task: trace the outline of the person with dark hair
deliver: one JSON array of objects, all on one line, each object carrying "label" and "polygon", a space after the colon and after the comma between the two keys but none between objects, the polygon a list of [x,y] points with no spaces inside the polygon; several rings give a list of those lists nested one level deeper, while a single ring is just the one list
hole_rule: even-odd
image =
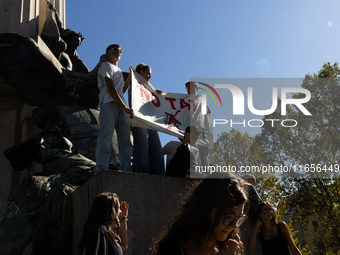
[{"label": "person with dark hair", "polygon": [[[162,175],[164,174],[164,158],[162,152],[162,148],[158,133],[158,131],[140,127],[133,127],[132,130],[134,140],[133,153],[133,157],[135,172],[147,173],[151,174]],[[143,63],[139,63],[136,68],[136,72],[141,76],[148,82],[151,78],[151,68]],[[131,90],[129,87],[129,93],[130,107],[131,105]],[[157,88],[156,93],[161,93],[163,92]]]},{"label": "person with dark hair", "polygon": [[117,194],[110,192],[106,192],[98,195],[94,200],[86,222],[83,227],[83,231],[79,245],[79,255],[122,255],[128,248],[127,230],[128,204],[125,202],[120,202]]},{"label": "person with dark hair", "polygon": [[244,184],[239,178],[232,174],[228,173],[214,173],[207,178],[201,179],[194,190],[190,193],[179,215],[172,220],[167,233],[159,238],[154,244],[153,250],[156,255],[178,255],[199,254],[206,255],[210,254],[229,255],[236,255],[243,251],[243,246],[238,233],[238,227],[243,223],[246,218],[244,211],[244,206],[247,201],[246,191]]},{"label": "person with dark hair", "polygon": [[196,125],[190,125],[186,127],[183,140],[181,145],[176,149],[176,152],[171,160],[167,166],[166,170],[165,175],[170,176],[185,177],[189,177],[191,168],[193,171],[198,164],[199,153],[198,149],[194,147],[194,146],[198,139],[201,134],[200,128]]},{"label": "person with dark hair", "polygon": [[123,76],[121,69],[117,66],[122,54],[122,48],[118,43],[107,46],[106,53],[108,61],[102,63],[98,71],[98,87],[100,91],[99,95],[100,113],[99,117],[100,129],[97,138],[96,161],[97,165],[94,173],[97,173],[103,169],[109,169],[109,164],[111,153],[111,144],[113,133],[116,128],[119,148],[119,157],[122,171],[132,172],[131,162],[132,146],[130,139],[130,124],[129,117],[134,118],[134,113],[132,109],[128,108],[123,95],[130,85],[131,76],[130,75],[133,70],[132,66],[128,69],[130,70],[129,76],[125,82]]},{"label": "person with dark hair", "polygon": [[289,255],[291,250],[293,255],[301,255],[301,253],[293,241],[291,233],[288,226],[285,222],[277,220],[276,212],[273,207],[269,202],[265,201],[260,203],[257,207],[257,215],[259,218],[256,222],[255,226],[248,241],[248,245],[250,249],[254,249],[259,241],[261,243],[262,249],[265,254],[272,255],[272,254],[279,255]]}]

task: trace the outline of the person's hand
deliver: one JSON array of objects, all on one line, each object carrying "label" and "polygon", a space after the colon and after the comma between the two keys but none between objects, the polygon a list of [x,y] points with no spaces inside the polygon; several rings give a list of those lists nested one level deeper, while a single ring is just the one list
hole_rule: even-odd
[{"label": "person's hand", "polygon": [[156,91],[159,95],[160,94],[164,92],[160,89],[156,89]]},{"label": "person's hand", "polygon": [[119,219],[122,220],[126,219],[128,216],[128,212],[129,204],[128,206],[127,202],[123,201],[121,202],[120,203],[120,210]]},{"label": "person's hand", "polygon": [[135,115],[133,109],[129,108],[127,108],[125,109],[126,113],[128,113],[129,114],[131,119],[135,117]]},{"label": "person's hand", "polygon": [[255,227],[261,228],[263,226],[263,222],[259,219],[258,219],[255,224]]},{"label": "person's hand", "polygon": [[229,239],[228,241],[224,243],[224,247],[222,248],[218,254],[219,255],[238,255],[240,254],[240,250],[239,243],[235,240],[233,239]]},{"label": "person's hand", "polygon": [[134,67],[130,66],[129,69],[130,72],[135,72],[136,71]]}]

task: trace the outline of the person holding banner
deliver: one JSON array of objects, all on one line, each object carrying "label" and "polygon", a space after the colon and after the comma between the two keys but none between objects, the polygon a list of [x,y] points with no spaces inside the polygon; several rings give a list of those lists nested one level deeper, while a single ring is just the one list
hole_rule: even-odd
[{"label": "person holding banner", "polygon": [[[135,169],[136,172],[146,173],[160,175],[164,175],[164,160],[161,143],[157,132],[158,131],[140,127],[133,127],[132,131],[134,140],[133,153],[133,157]],[[139,63],[136,68],[136,72],[138,73],[148,82],[151,78],[151,68],[143,63]],[[129,87],[129,95],[130,107],[131,105],[131,91]],[[156,93],[161,93],[163,92],[157,88]]]},{"label": "person holding banner", "polygon": [[[206,134],[206,130],[212,130],[212,125],[210,117],[210,111],[208,107],[207,108],[207,113],[205,117],[201,123],[198,123],[199,127],[202,131],[202,136],[203,139],[207,139]],[[196,147],[198,148],[200,157],[201,165],[204,166],[209,166],[209,158],[208,160],[209,149],[208,147],[197,144]],[[185,83],[187,93],[189,94],[196,95],[199,87],[196,81],[187,81],[189,82]],[[197,119],[192,122],[197,123]]]},{"label": "person holding banner", "polygon": [[[97,165],[94,173],[97,173],[103,169],[109,169],[109,164],[111,153],[111,143],[114,129],[116,129],[119,147],[119,157],[122,171],[132,171],[131,163],[132,147],[130,139],[130,124],[129,117],[134,118],[134,113],[132,109],[127,107],[123,94],[124,94],[130,85],[130,76],[125,83],[122,72],[117,65],[122,55],[122,47],[118,44],[112,44],[106,48],[107,61],[102,63],[98,71],[98,86],[100,91],[99,95],[100,113],[99,117],[100,129],[97,138],[96,161]],[[133,69],[131,66],[129,77]]]}]

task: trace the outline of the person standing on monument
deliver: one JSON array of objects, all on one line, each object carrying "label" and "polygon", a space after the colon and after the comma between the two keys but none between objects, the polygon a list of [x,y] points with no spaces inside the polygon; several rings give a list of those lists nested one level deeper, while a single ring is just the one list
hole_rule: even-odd
[{"label": "person standing on monument", "polygon": [[[133,127],[132,131],[134,140],[133,153],[134,164],[136,172],[153,174],[160,175],[164,175],[164,160],[161,143],[157,131],[145,128],[137,127]],[[143,63],[141,63],[136,66],[136,72],[142,76],[148,82],[151,78],[151,68]],[[131,86],[129,89],[129,102],[131,108]],[[158,93],[163,93],[159,88],[155,91]]]},{"label": "person standing on monument", "polygon": [[[129,78],[124,82],[122,71],[117,65],[122,55],[122,47],[118,44],[112,44],[107,47],[106,52],[109,61],[102,63],[98,71],[98,86],[100,91],[99,95],[100,113],[99,120],[100,124],[100,128],[97,139],[96,161],[97,165],[95,171],[97,173],[104,169],[109,169],[109,164],[111,153],[111,143],[114,130],[115,128],[117,134],[119,149],[119,157],[122,171],[132,171],[131,163],[132,147],[130,139],[130,122],[129,117],[134,118],[134,113],[132,109],[128,108],[123,95],[130,85]],[[133,70],[133,67],[129,67],[130,75]]]},{"label": "person standing on monument", "polygon": [[[209,152],[209,148],[198,144],[195,146],[198,148],[200,157],[200,161],[202,166],[209,166],[209,161],[208,156]],[[207,108],[207,114],[202,122],[203,123],[197,123],[202,132],[202,139],[206,138],[206,132],[207,128],[211,126],[210,111],[208,107]],[[196,81],[187,81],[189,82],[185,83],[187,94],[197,95],[198,87],[198,85]]]}]

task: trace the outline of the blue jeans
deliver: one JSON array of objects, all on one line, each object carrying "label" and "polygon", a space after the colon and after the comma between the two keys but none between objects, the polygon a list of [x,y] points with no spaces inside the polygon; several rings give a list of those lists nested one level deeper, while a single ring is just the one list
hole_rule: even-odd
[{"label": "blue jeans", "polygon": [[164,159],[163,152],[159,137],[157,131],[138,127],[133,127],[132,131],[134,139],[133,155],[135,167],[136,172],[146,173],[160,175],[164,175]]},{"label": "blue jeans", "polygon": [[130,125],[129,116],[118,103],[114,102],[108,102],[110,103],[105,103],[100,106],[100,116],[99,114],[100,129],[97,138],[96,161],[96,173],[103,169],[109,169],[109,164],[111,153],[111,143],[114,129],[116,129],[118,141],[119,151],[119,157],[122,171],[132,172],[131,159],[132,152],[133,148],[130,139]]}]

